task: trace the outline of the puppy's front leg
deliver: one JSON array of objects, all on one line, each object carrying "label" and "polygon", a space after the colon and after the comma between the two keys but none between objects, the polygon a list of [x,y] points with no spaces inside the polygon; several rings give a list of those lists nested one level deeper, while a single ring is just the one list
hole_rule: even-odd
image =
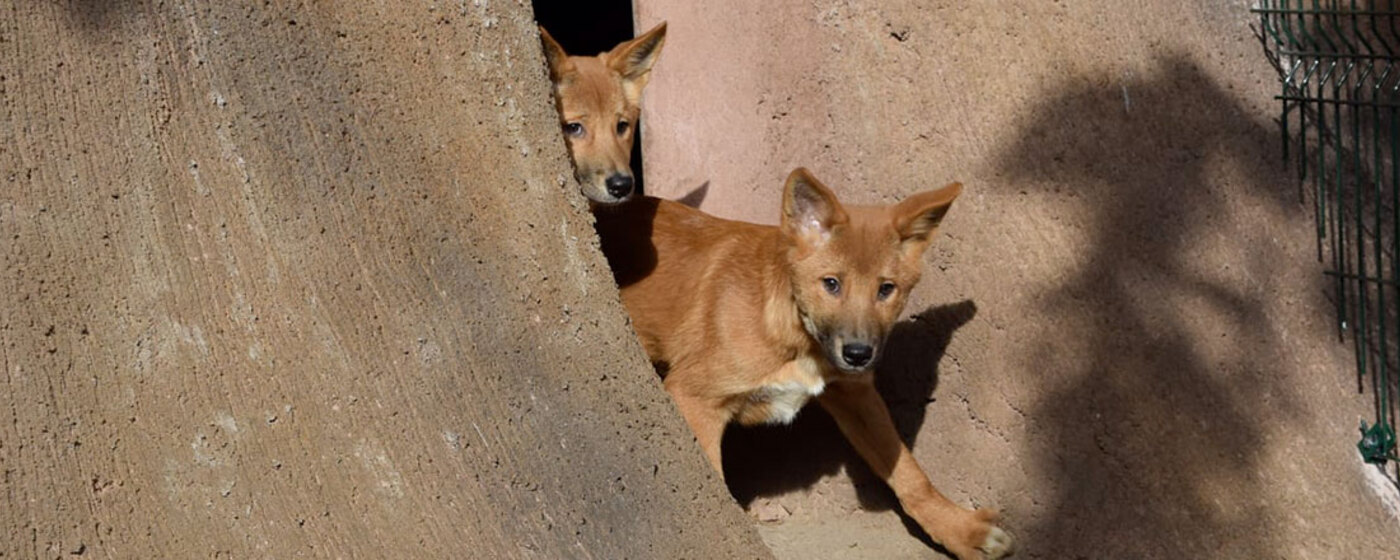
[{"label": "puppy's front leg", "polygon": [[875,473],[887,482],[895,492],[903,508],[936,541],[962,560],[998,559],[1010,554],[1012,550],[1012,538],[995,525],[997,514],[989,510],[972,511],[957,506],[934,487],[898,435],[884,403],[868,376],[860,380],[832,383],[818,399],[825,409],[834,417],[843,433]]},{"label": "puppy's front leg", "polygon": [[721,456],[721,439],[731,416],[723,406],[722,401],[697,396],[688,390],[684,381],[687,377],[686,372],[673,370],[669,374],[664,384],[678,410],[686,421],[693,433],[715,472],[723,479],[723,472]]}]

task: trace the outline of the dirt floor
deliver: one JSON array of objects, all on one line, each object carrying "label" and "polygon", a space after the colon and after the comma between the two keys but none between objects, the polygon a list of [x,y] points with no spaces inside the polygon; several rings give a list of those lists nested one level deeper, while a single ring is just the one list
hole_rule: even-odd
[{"label": "dirt floor", "polygon": [[[851,201],[888,202],[913,191],[960,179],[968,188],[949,216],[879,376],[897,422],[937,485],[962,503],[1000,507],[1022,546],[1018,557],[1047,559],[1188,558],[1400,558],[1395,486],[1357,457],[1357,419],[1369,416],[1370,395],[1358,394],[1349,344],[1339,343],[1316,252],[1312,217],[1280,156],[1275,77],[1250,29],[1249,2],[1010,1],[993,3],[881,1],[704,2],[636,0],[639,29],[669,20],[669,38],[646,97],[643,135],[648,191],[658,196],[699,200],[701,209],[730,218],[775,223],[782,178],[793,166],[807,166]],[[892,496],[853,455],[822,411],[808,408],[791,428],[731,429],[724,448],[730,488],[779,558],[936,558],[893,510]]]}]

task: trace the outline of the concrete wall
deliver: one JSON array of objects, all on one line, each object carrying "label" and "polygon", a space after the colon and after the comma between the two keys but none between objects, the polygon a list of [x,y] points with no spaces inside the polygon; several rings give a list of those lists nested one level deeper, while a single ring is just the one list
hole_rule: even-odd
[{"label": "concrete wall", "polygon": [[529,6],[516,3],[320,3],[291,7],[226,2],[10,2],[0,9],[0,411],[0,556],[151,558],[353,557],[494,558],[766,558],[758,538],[705,465],[630,333],[562,147]]},{"label": "concrete wall", "polygon": [[[704,198],[700,207],[724,217],[775,223],[782,178],[794,165],[808,166],[849,201],[890,202],[917,190],[960,179],[968,189],[949,214],[880,376],[897,420],[938,485],[964,503],[1000,506],[1028,558],[1383,558],[1400,556],[1393,485],[1358,459],[1356,420],[1369,414],[1371,396],[1358,394],[1349,344],[1338,343],[1315,250],[1312,218],[1279,152],[1275,77],[1250,31],[1249,2],[1003,1],[999,2],[795,0],[776,2],[637,0],[638,29],[669,20],[669,38],[650,87],[643,119],[648,190],[661,196]],[[929,551],[888,512],[892,498],[851,453],[819,410],[806,410],[792,429],[732,430],[725,448],[731,491],[749,508],[778,557],[800,558],[840,549],[857,558],[923,558]]]}]

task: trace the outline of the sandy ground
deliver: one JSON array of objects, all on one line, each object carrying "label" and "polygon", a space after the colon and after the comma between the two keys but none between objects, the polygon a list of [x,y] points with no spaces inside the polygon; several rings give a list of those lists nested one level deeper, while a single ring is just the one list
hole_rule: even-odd
[{"label": "sandy ground", "polygon": [[[647,95],[643,129],[648,191],[667,198],[688,197],[719,216],[774,224],[782,179],[793,166],[807,166],[850,201],[887,203],[913,191],[960,179],[968,189],[950,213],[880,377],[897,422],[937,485],[962,503],[1000,507],[1026,558],[1400,558],[1400,524],[1384,503],[1395,487],[1360,462],[1355,449],[1357,419],[1369,415],[1370,396],[1358,394],[1348,344],[1338,343],[1315,250],[1311,215],[1279,154],[1275,78],[1250,30],[1248,2],[933,2],[791,1],[774,3],[637,0],[639,29],[669,20],[669,40]],[[792,427],[729,431],[725,446],[728,486],[780,558],[921,558],[938,556],[902,523],[889,494],[852,453],[820,410],[807,409]]]}]

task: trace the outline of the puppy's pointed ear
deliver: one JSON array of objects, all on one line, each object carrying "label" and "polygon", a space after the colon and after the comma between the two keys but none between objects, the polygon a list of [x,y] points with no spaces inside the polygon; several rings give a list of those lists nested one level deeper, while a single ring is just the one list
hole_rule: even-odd
[{"label": "puppy's pointed ear", "polygon": [[917,243],[921,248],[927,246],[953,202],[962,191],[962,185],[958,183],[951,183],[939,189],[918,193],[899,203],[893,210],[894,227],[903,241]]},{"label": "puppy's pointed ear", "polygon": [[814,246],[821,245],[829,239],[834,228],[848,221],[848,216],[844,209],[831,191],[804,168],[796,168],[787,178],[783,199],[783,213],[781,223],[781,229],[792,238]]},{"label": "puppy's pointed ear", "polygon": [[542,25],[539,29],[544,52],[550,71],[551,79],[557,83],[562,76],[569,70],[570,65],[567,54],[559,43],[557,43]]},{"label": "puppy's pointed ear", "polygon": [[607,65],[622,76],[625,93],[633,103],[639,103],[641,92],[649,80],[649,74],[659,55],[665,42],[666,22],[662,22],[652,29],[634,39],[620,44],[604,55]]}]

